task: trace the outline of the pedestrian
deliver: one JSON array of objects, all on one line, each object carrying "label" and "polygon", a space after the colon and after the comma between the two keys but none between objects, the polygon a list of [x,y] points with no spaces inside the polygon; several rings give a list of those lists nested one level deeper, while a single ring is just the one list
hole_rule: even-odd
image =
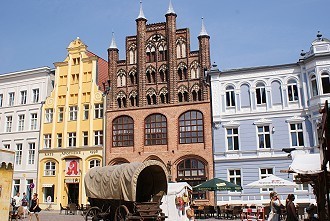
[{"label": "pedestrian", "polygon": [[189,220],[190,221],[194,221],[195,220],[195,216],[194,209],[192,204],[189,205],[191,206],[187,209],[186,214]]},{"label": "pedestrian", "polygon": [[270,211],[268,219],[268,221],[280,221],[281,208],[283,207],[278,196],[276,192],[271,192],[270,195],[270,200],[271,198],[270,205]]},{"label": "pedestrian", "polygon": [[295,197],[293,194],[288,194],[286,206],[286,210],[287,216],[286,221],[298,221],[297,213],[296,212],[296,208],[293,201],[294,201]]},{"label": "pedestrian", "polygon": [[13,206],[17,207],[21,206],[21,201],[20,192],[17,192],[15,196],[13,198],[15,201],[15,205]]},{"label": "pedestrian", "polygon": [[35,214],[37,221],[39,221],[39,213],[41,210],[40,206],[39,208],[39,203],[38,194],[36,193],[34,193],[33,196],[31,203],[30,210],[29,208],[30,214],[30,221],[32,221],[32,215]]},{"label": "pedestrian", "polygon": [[23,193],[22,202],[21,204],[23,208],[23,215],[25,219],[26,215],[26,213],[27,215],[29,211],[28,208],[28,199],[26,194],[25,192]]}]

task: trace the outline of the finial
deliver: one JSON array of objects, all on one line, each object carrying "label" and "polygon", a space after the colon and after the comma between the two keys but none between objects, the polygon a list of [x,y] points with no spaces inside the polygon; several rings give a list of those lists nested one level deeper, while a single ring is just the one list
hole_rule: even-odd
[{"label": "finial", "polygon": [[306,55],[307,54],[303,51],[305,50],[301,50],[301,53],[300,54],[302,57]]},{"label": "finial", "polygon": [[142,4],[142,0],[140,0],[140,11],[138,16],[137,19],[144,18],[142,19],[146,19],[143,12]]},{"label": "finial", "polygon": [[79,38],[81,37],[77,36],[77,40],[81,39]]},{"label": "finial", "polygon": [[112,39],[111,43],[109,47],[109,49],[117,49],[117,46],[115,41],[114,32],[112,32]]},{"label": "finial", "polygon": [[317,34],[317,38],[321,39],[320,38],[322,37],[322,33],[321,35],[320,31],[319,30]]},{"label": "finial", "polygon": [[175,14],[175,12],[173,8],[171,0],[169,2],[169,6],[168,10],[166,14]]},{"label": "finial", "polygon": [[201,18],[202,20],[202,25],[201,30],[199,36],[208,36],[208,34],[205,27],[203,17]]}]

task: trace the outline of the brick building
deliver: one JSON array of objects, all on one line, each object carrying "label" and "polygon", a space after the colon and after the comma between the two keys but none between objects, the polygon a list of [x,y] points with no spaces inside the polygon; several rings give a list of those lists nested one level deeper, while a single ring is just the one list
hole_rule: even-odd
[{"label": "brick building", "polygon": [[[199,45],[199,51],[190,51],[190,34],[188,28],[176,29],[176,16],[171,3],[165,16],[167,21],[148,25],[141,4],[139,15],[136,20],[137,35],[126,37],[126,60],[119,60],[119,53],[114,38],[108,50],[110,90],[106,100],[106,140],[105,163],[111,165],[136,161],[144,161],[150,159],[158,160],[167,165],[172,181],[186,181],[192,185],[197,184],[213,177],[212,137],[209,88],[204,82],[204,70],[210,68],[210,52],[209,37],[202,21],[202,28],[198,37]],[[208,199],[212,201],[205,193],[194,193],[194,199]]]}]

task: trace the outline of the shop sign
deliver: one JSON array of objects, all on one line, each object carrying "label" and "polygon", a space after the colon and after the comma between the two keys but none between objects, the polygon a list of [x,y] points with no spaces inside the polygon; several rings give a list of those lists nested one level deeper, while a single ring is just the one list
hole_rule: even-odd
[{"label": "shop sign", "polygon": [[77,178],[72,178],[68,179],[64,179],[64,183],[78,183],[81,181]]},{"label": "shop sign", "polygon": [[66,159],[66,168],[65,175],[68,176],[78,176],[80,175],[79,164],[79,159]]}]

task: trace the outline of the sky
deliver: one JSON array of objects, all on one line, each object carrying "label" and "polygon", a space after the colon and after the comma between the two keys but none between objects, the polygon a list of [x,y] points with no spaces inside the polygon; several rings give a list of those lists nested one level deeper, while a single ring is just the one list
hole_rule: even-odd
[{"label": "sky", "polygon": [[[204,17],[204,23],[207,31],[210,36],[211,62],[215,62],[221,70],[248,67],[294,63],[298,61],[302,49],[308,51],[312,42],[316,37],[317,31],[321,31],[324,37],[330,39],[330,25],[329,0],[172,0],[172,4],[177,16],[177,28],[190,28],[191,50],[198,50],[198,35],[201,29],[201,18]],[[120,59],[124,59],[125,37],[136,35],[136,19],[139,13],[139,0],[6,0],[0,2],[0,74],[46,66],[53,68],[53,63],[63,61],[68,53],[66,49],[70,42],[78,37],[87,45],[89,50],[103,58],[107,59],[107,50],[111,41],[112,32],[114,32],[117,45],[119,49]],[[143,10],[148,24],[161,22],[165,22],[165,16],[170,0],[143,0]]]}]

